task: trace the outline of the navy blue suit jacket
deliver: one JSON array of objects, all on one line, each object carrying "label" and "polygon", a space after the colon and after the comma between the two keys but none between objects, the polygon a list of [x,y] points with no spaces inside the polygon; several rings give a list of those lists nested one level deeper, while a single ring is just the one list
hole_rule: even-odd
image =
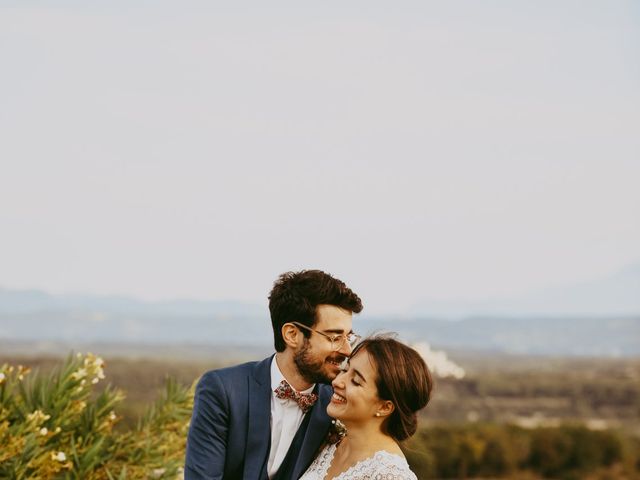
[{"label": "navy blue suit jacket", "polygon": [[[270,368],[272,356],[264,360],[207,372],[200,380],[196,389],[193,412],[188,436],[185,467],[185,480],[267,480],[267,464],[270,446],[271,394]],[[309,466],[326,436],[331,420],[326,413],[326,407],[330,400],[332,389],[327,385],[317,385],[318,401],[306,415],[276,476],[278,480],[298,479]]]}]

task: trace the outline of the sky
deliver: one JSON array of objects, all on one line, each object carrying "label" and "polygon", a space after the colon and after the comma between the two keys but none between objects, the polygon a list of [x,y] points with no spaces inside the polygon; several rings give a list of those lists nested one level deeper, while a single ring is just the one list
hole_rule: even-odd
[{"label": "sky", "polygon": [[34,288],[56,293],[122,294],[152,300],[183,298],[263,302],[279,272],[318,267],[339,277],[360,294],[369,313],[402,312],[426,300],[476,300],[514,295],[606,276],[640,260],[640,5],[633,1],[387,2],[28,2],[0,2],[0,288]]}]

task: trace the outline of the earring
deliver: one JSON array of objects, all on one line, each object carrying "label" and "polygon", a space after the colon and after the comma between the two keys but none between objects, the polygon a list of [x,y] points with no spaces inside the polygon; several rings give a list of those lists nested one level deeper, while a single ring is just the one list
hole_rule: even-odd
[{"label": "earring", "polygon": [[380,413],[378,411],[375,415],[376,417],[380,417]]}]

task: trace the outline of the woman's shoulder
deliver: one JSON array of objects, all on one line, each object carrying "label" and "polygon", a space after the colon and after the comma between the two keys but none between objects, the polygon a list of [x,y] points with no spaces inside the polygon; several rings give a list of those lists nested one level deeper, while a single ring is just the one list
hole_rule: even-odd
[{"label": "woman's shoulder", "polygon": [[357,465],[354,474],[354,478],[360,478],[359,474],[364,478],[377,478],[378,475],[382,476],[381,478],[392,480],[417,480],[416,476],[411,470],[405,458],[401,455],[384,450],[379,450],[371,457]]}]

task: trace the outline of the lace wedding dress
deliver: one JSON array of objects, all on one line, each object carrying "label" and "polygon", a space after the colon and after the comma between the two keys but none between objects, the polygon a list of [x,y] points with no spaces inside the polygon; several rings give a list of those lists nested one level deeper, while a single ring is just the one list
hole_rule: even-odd
[{"label": "lace wedding dress", "polygon": [[[382,450],[375,453],[373,456],[359,462],[332,479],[326,480],[417,480],[416,476],[410,469],[406,461],[402,456]],[[322,480],[324,479],[333,459],[336,449],[336,444],[330,444],[325,447],[299,480]]]}]

